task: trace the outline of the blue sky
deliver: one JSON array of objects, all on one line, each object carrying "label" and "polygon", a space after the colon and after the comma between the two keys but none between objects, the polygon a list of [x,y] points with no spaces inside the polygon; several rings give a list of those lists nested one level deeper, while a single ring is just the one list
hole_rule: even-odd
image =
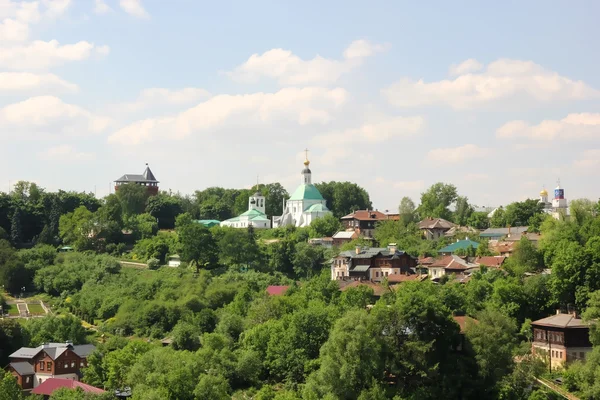
[{"label": "blue sky", "polygon": [[551,189],[559,177],[568,199],[600,197],[597,173],[600,168],[600,86],[598,45],[600,4],[591,1],[459,2],[339,1],[326,2],[147,0],[0,0],[0,147],[0,191],[19,179],[32,180],[49,189],[96,191],[99,197],[108,193],[111,181],[125,173],[140,173],[148,161],[163,188],[188,193],[211,186],[250,187],[259,175],[261,182],[279,181],[291,192],[299,181],[304,147],[309,147],[313,180],[350,180],[368,189],[376,209],[395,209],[403,195],[418,200],[419,193],[437,181],[452,183],[475,204],[493,206],[536,196],[543,185]]}]

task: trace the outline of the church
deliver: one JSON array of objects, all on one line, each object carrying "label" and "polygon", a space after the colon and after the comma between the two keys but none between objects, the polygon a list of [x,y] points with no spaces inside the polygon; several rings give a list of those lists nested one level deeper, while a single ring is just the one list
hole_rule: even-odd
[{"label": "church", "polygon": [[260,229],[267,229],[271,228],[271,222],[265,214],[266,206],[265,197],[261,195],[258,189],[258,184],[257,186],[257,190],[253,195],[249,197],[248,206],[248,211],[238,216],[221,222],[219,226],[238,228],[248,228],[249,226]]},{"label": "church", "polygon": [[540,193],[540,198],[538,202],[543,204],[543,211],[548,214],[552,215],[556,219],[561,219],[561,217],[565,218],[569,216],[569,211],[567,199],[565,197],[564,189],[560,187],[560,181],[557,186],[554,190],[554,197],[550,203],[548,196],[548,192],[544,187]]},{"label": "church", "polygon": [[292,225],[299,227],[305,227],[310,225],[312,221],[332,213],[326,206],[326,201],[318,190],[312,183],[312,174],[309,168],[310,162],[307,154],[304,163],[304,168],[301,172],[301,183],[286,202],[283,215],[273,218],[273,227],[280,227]]}]

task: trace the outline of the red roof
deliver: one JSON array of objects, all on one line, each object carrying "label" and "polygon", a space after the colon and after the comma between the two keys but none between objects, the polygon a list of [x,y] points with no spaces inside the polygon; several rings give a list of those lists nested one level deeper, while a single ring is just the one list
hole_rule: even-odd
[{"label": "red roof", "polygon": [[375,211],[371,210],[358,210],[353,213],[347,215],[341,218],[342,220],[346,219],[367,220],[398,220],[400,215],[396,214],[386,214],[376,210]]},{"label": "red roof", "polygon": [[266,290],[269,295],[274,296],[279,296],[285,294],[285,293],[289,288],[289,286],[284,286],[270,285],[272,286],[268,286]]},{"label": "red roof", "polygon": [[424,280],[427,276],[428,275],[420,274],[413,274],[409,275],[403,274],[392,274],[387,276],[388,282],[391,283],[398,283],[410,281],[417,281]]},{"label": "red roof", "polygon": [[499,267],[502,265],[506,258],[505,256],[484,256],[482,257],[477,257],[475,261],[475,263],[489,267]]},{"label": "red roof", "polygon": [[465,333],[467,324],[467,321],[471,321],[470,322],[478,325],[479,321],[473,318],[466,316],[453,316],[454,321],[460,326],[460,333]]},{"label": "red roof", "polygon": [[105,393],[104,389],[97,388],[71,379],[55,378],[49,378],[31,391],[32,394],[51,395],[55,391],[62,388],[67,388],[72,389],[81,388],[84,392],[88,393],[99,394]]}]

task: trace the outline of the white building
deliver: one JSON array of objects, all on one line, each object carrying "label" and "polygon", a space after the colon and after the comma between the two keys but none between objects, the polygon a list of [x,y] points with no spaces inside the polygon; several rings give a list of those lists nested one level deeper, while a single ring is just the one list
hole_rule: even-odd
[{"label": "white building", "polygon": [[221,222],[220,226],[239,228],[248,228],[250,225],[254,228],[263,229],[267,229],[271,228],[271,222],[265,214],[266,204],[266,200],[258,190],[249,198],[248,209],[249,210],[238,216]]},{"label": "white building", "polygon": [[308,226],[316,219],[321,218],[331,213],[326,205],[326,201],[322,196],[318,189],[312,183],[311,171],[309,168],[310,161],[306,158],[304,162],[304,168],[301,172],[301,183],[291,196],[287,201],[282,216],[274,217],[273,222],[273,227],[280,227],[290,225],[294,225],[298,227],[304,227]]},{"label": "white building", "polygon": [[564,194],[564,190],[560,186],[560,181],[557,186],[554,190],[554,197],[550,203],[548,196],[548,191],[544,188],[540,193],[539,202],[543,204],[545,212],[551,215],[556,219],[565,218],[569,216],[568,202]]}]

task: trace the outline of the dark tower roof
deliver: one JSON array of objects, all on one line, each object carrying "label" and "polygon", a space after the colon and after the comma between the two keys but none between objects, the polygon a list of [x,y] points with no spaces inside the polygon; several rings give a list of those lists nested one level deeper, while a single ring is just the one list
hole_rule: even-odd
[{"label": "dark tower roof", "polygon": [[116,180],[116,182],[123,183],[159,183],[159,181],[157,180],[147,164],[146,163],[146,168],[143,174],[140,175],[136,174],[126,174]]},{"label": "dark tower roof", "polygon": [[146,168],[143,174],[144,178],[148,181],[157,181],[154,175],[147,164],[146,163]]}]

